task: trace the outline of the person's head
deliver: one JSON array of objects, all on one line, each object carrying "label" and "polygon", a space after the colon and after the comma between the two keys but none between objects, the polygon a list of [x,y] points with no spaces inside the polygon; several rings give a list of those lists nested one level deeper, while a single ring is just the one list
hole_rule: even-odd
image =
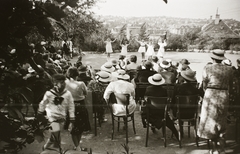
[{"label": "person's head", "polygon": [[121,70],[121,69],[117,71],[117,76],[118,80],[122,80],[129,81],[130,77],[128,74],[127,75],[125,70]]},{"label": "person's head", "polygon": [[111,74],[107,72],[103,71],[98,71],[100,72],[97,72],[95,77],[97,81],[101,83],[106,84],[111,82]]},{"label": "person's head", "polygon": [[135,55],[131,55],[130,58],[130,62],[132,62],[136,63],[137,61],[137,56]]},{"label": "person's head", "polygon": [[192,69],[186,69],[188,70],[181,71],[180,74],[184,79],[186,82],[193,82],[197,81],[196,76],[196,71],[190,70]]},{"label": "person's head", "polygon": [[191,63],[186,59],[182,59],[179,63],[183,65],[189,65]]},{"label": "person's head", "polygon": [[87,72],[88,70],[87,66],[83,65],[82,65],[78,67],[79,74],[83,74]]},{"label": "person's head", "polygon": [[125,59],[125,56],[123,55],[119,55],[119,60],[121,60]]},{"label": "person's head", "polygon": [[160,63],[160,67],[166,70],[169,68],[170,68],[171,65],[168,61],[164,60]]},{"label": "person's head", "polygon": [[112,60],[112,64],[115,68],[118,64],[118,63],[116,59],[114,59]]},{"label": "person's head", "polygon": [[152,61],[156,63],[157,63],[159,59],[158,58],[157,56],[152,56]]},{"label": "person's head", "polygon": [[63,92],[65,88],[66,84],[65,83],[66,77],[62,74],[55,74],[52,76],[53,82],[54,88],[55,88],[57,92]]},{"label": "person's head", "polygon": [[152,62],[148,61],[147,60],[144,64],[145,69],[149,70],[152,69],[153,65]]},{"label": "person's head", "polygon": [[165,82],[165,80],[160,74],[156,73],[158,74],[154,74],[154,75],[149,77],[148,80],[148,81],[150,84],[158,86],[164,84]]},{"label": "person's head", "polygon": [[66,72],[67,77],[75,79],[79,76],[79,72],[77,68],[75,67],[69,67],[67,70],[67,74]]},{"label": "person's head", "polygon": [[237,67],[240,68],[240,58],[236,60],[237,64]]},{"label": "person's head", "polygon": [[111,41],[111,39],[109,38],[107,38],[107,41]]},{"label": "person's head", "polygon": [[224,55],[224,51],[219,49],[217,49],[213,50],[213,51],[210,55],[211,59],[212,57],[213,62],[217,63],[221,63],[222,61],[226,59],[226,57]]},{"label": "person's head", "polygon": [[178,62],[174,61],[172,61],[172,65],[176,70],[178,68],[179,64]]}]

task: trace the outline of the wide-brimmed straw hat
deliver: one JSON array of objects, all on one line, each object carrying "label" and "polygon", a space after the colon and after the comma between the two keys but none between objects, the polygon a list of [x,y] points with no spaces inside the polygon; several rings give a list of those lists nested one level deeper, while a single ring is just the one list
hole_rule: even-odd
[{"label": "wide-brimmed straw hat", "polygon": [[118,70],[117,72],[117,76],[115,76],[119,79],[128,80],[130,79],[130,77],[128,74],[127,75],[125,70]]},{"label": "wide-brimmed straw hat", "polygon": [[170,67],[171,65],[168,61],[164,60],[160,63],[160,66],[165,69]]},{"label": "wide-brimmed straw hat", "polygon": [[111,74],[107,72],[103,71],[100,71],[96,73],[96,79],[101,82],[106,83],[111,82]]},{"label": "wide-brimmed straw hat", "polygon": [[227,58],[224,56],[224,51],[219,49],[217,49],[213,50],[213,51],[210,55],[211,58],[218,60],[223,60]]},{"label": "wide-brimmed straw hat", "polygon": [[180,73],[183,78],[190,81],[196,81],[196,71],[190,70],[192,69],[188,69],[186,70],[180,72]]},{"label": "wide-brimmed straw hat", "polygon": [[112,64],[111,62],[107,62],[101,66],[101,70],[104,71],[109,72],[110,73],[114,71],[115,69]]},{"label": "wide-brimmed straw hat", "polygon": [[149,83],[153,85],[161,85],[165,83],[165,79],[159,74],[154,74],[154,75],[149,77],[148,80]]}]

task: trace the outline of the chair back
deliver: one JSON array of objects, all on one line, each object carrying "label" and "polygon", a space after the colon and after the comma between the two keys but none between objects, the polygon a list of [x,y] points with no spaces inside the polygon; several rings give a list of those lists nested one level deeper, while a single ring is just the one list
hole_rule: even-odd
[{"label": "chair back", "polygon": [[165,106],[168,105],[169,101],[169,97],[159,97],[147,96],[147,105],[149,105],[158,109],[165,109]]},{"label": "chair back", "polygon": [[198,107],[199,95],[192,95],[182,96],[178,95],[176,96],[177,110],[178,114],[181,118],[182,119],[190,119],[195,118],[196,114],[198,111]]},{"label": "chair back", "polygon": [[103,107],[101,106],[105,105],[105,101],[103,97],[104,91],[93,91],[92,94],[92,100],[93,104],[92,102],[93,107],[93,111],[94,113],[96,109],[97,110],[98,107]]},{"label": "chair back", "polygon": [[166,84],[162,85],[163,88],[167,90],[168,97],[172,100],[174,98],[174,94],[175,86],[174,84]]},{"label": "chair back", "polygon": [[135,100],[137,101],[141,99],[142,98],[143,99],[145,94],[146,88],[151,85],[151,84],[147,82],[145,83],[136,83],[135,94]]},{"label": "chair back", "polygon": [[135,78],[137,74],[137,70],[135,69],[130,69],[132,70],[127,70],[126,72],[130,77],[130,81],[134,78]]},{"label": "chair back", "polygon": [[109,103],[109,107],[112,114],[113,113],[112,110],[112,104],[116,103],[121,104],[126,106],[126,114],[128,115],[129,113],[128,108],[130,96],[129,94],[112,93],[111,93],[110,96],[109,101],[108,105]]}]

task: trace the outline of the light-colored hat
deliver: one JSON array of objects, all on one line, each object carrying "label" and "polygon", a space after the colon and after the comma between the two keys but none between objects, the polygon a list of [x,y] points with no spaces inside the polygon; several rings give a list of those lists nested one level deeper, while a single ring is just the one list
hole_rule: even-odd
[{"label": "light-colored hat", "polygon": [[232,64],[231,60],[227,59],[226,59],[222,61],[222,64],[229,66],[232,66]]},{"label": "light-colored hat", "polygon": [[96,78],[98,81],[106,83],[111,82],[111,74],[107,72],[104,71],[100,71],[96,73]]},{"label": "light-colored hat", "polygon": [[42,45],[46,45],[47,43],[43,41],[42,40],[40,44]]},{"label": "light-colored hat", "polygon": [[188,69],[184,71],[182,71],[180,72],[181,76],[185,79],[191,81],[196,81],[196,71],[190,70],[192,69]]},{"label": "light-colored hat", "polygon": [[111,62],[107,62],[101,66],[101,70],[104,71],[109,72],[110,73],[114,71],[115,69],[112,64]]},{"label": "light-colored hat", "polygon": [[121,69],[117,71],[117,77],[118,79],[129,80],[130,78],[130,77],[128,74],[127,75],[125,70],[121,70]]},{"label": "light-colored hat", "polygon": [[211,58],[218,60],[223,60],[227,58],[224,56],[224,51],[219,49],[217,49],[213,50],[213,51],[210,55]]},{"label": "light-colored hat", "polygon": [[36,71],[31,67],[29,67],[28,70],[29,73],[32,73]]},{"label": "light-colored hat", "polygon": [[160,63],[160,66],[165,69],[170,67],[171,65],[168,61],[164,60]]},{"label": "light-colored hat", "polygon": [[171,59],[167,59],[165,60],[171,64],[172,62],[172,60]]},{"label": "light-colored hat", "polygon": [[165,79],[159,74],[154,74],[154,75],[149,77],[148,80],[149,83],[153,85],[161,85],[165,83]]}]

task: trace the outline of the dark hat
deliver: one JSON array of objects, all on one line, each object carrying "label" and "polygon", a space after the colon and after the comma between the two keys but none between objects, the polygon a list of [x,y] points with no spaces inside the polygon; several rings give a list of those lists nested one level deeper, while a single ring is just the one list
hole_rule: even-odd
[{"label": "dark hat", "polygon": [[190,63],[187,59],[182,59],[179,63],[187,65],[191,64]]},{"label": "dark hat", "polygon": [[145,68],[152,68],[153,66],[152,62],[148,61],[147,60],[144,64]]},{"label": "dark hat", "polygon": [[119,55],[119,59],[124,59],[126,57],[123,55]]},{"label": "dark hat", "polygon": [[65,81],[66,79],[66,77],[62,74],[55,74],[51,77],[53,77],[53,80],[58,81]]},{"label": "dark hat", "polygon": [[117,60],[113,59],[112,61],[112,65],[115,65],[113,66],[117,65]]},{"label": "dark hat", "polygon": [[152,56],[152,61],[157,62],[159,60],[157,56]]},{"label": "dark hat", "polygon": [[190,81],[196,81],[196,71],[190,70],[192,69],[188,69],[186,70],[180,72],[180,73],[183,78]]},{"label": "dark hat", "polygon": [[224,56],[224,51],[219,49],[217,49],[213,50],[213,51],[210,55],[211,58],[218,60],[223,60],[227,58]]},{"label": "dark hat", "polygon": [[87,66],[83,65],[82,65],[78,67],[78,71],[81,73],[87,72]]}]

